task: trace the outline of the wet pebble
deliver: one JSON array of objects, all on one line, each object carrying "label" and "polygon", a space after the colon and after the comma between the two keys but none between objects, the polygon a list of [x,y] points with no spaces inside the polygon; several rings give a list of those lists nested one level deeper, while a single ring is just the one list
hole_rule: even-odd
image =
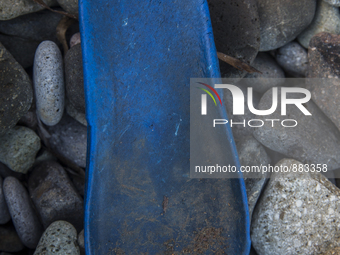
[{"label": "wet pebble", "polygon": [[76,45],[81,43],[81,39],[79,31],[78,33],[76,33],[71,37],[70,42],[70,46],[71,48]]},{"label": "wet pebble", "polygon": [[55,162],[51,161],[46,161],[35,167],[29,178],[28,185],[30,194],[44,226],[46,228],[53,222],[59,220],[65,220],[74,225],[79,232],[83,227],[83,201],[79,194],[76,191],[71,181],[62,166]]},{"label": "wet pebble", "polygon": [[62,117],[64,110],[65,92],[63,70],[63,62],[60,50],[54,42],[50,41],[45,41],[41,43],[36,51],[34,62],[33,74],[33,80],[36,98],[37,114],[43,123],[49,126],[56,125]]},{"label": "wet pebble", "polygon": [[75,228],[69,223],[65,221],[55,221],[46,229],[43,235],[40,240],[36,250],[35,249],[34,255],[45,255],[49,254],[64,255],[76,255],[80,254],[79,248],[77,244],[77,232]]},{"label": "wet pebble", "polygon": [[309,43],[312,37],[317,34],[321,32],[326,32],[336,34],[340,34],[340,17],[339,8],[330,5],[322,0],[318,0],[318,5],[316,13],[314,18],[312,22],[309,27],[300,34],[297,38],[300,44],[307,49],[309,47]]},{"label": "wet pebble", "polygon": [[10,252],[18,252],[24,249],[24,246],[16,232],[15,227],[14,229],[13,225],[7,225],[3,226],[0,226],[0,249],[1,251]]},{"label": "wet pebble", "polygon": [[12,177],[7,177],[4,181],[3,188],[5,197],[12,220],[19,237],[23,244],[29,248],[34,249],[38,243],[41,236],[43,230],[34,209],[28,193],[22,184],[16,178]]},{"label": "wet pebble", "polygon": [[1,176],[0,177],[0,224],[4,224],[8,222],[11,218],[8,209],[3,192],[3,180]]},{"label": "wet pebble", "polygon": [[307,52],[299,43],[295,42],[291,42],[284,46],[279,49],[276,55],[276,60],[279,65],[284,69],[286,73],[294,77],[305,77],[306,75],[307,70],[308,66],[308,56]]},{"label": "wet pebble", "polygon": [[0,161],[8,166],[12,170],[21,173],[26,173],[32,167],[35,160],[35,157],[41,146],[40,139],[36,133],[32,130],[28,128],[20,126],[17,126],[7,131],[4,135],[0,137]]}]

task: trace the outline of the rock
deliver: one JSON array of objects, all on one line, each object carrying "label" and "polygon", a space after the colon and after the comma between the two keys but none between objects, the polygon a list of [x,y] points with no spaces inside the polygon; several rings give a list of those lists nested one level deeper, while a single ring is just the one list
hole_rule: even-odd
[{"label": "rock", "polygon": [[261,33],[261,40],[260,51],[267,51],[279,48],[280,47],[295,39],[312,21],[316,10],[316,0],[303,0],[297,1],[283,0],[279,1],[267,0],[258,0],[258,9],[260,21]]},{"label": "rock", "polygon": [[21,241],[16,232],[14,227],[11,225],[7,226],[0,226],[0,249],[1,251],[12,252],[18,252],[25,248]]},{"label": "rock", "polygon": [[[327,33],[321,33],[311,38],[310,45],[308,52],[309,64],[308,78],[312,78],[306,81],[306,88],[311,92],[313,100],[317,105],[332,121],[339,130],[340,128],[340,105],[333,102],[338,102],[340,99],[340,61],[340,35],[334,35]],[[322,80],[313,78],[328,78]]]},{"label": "rock", "polygon": [[80,112],[75,109],[73,105],[68,102],[66,104],[66,111],[68,115],[69,115],[80,123],[85,126],[87,126],[87,122],[85,113]]},{"label": "rock", "polygon": [[[325,252],[329,245],[339,246],[340,242],[339,234],[340,214],[340,190],[332,184],[320,173],[299,172],[295,173],[273,173],[258,203],[253,215],[251,227],[251,237],[252,243],[258,254],[264,255],[281,254],[319,254]],[[303,163],[290,159],[285,159],[276,165],[289,168]]]},{"label": "rock", "polygon": [[303,47],[308,48],[311,38],[315,35],[321,32],[326,32],[336,34],[340,34],[340,18],[339,9],[328,4],[322,0],[318,0],[318,5],[316,13],[313,21],[308,28],[301,33],[297,38],[299,42]]},{"label": "rock", "polygon": [[44,149],[40,155],[36,157],[36,159],[34,163],[34,166],[36,166],[45,161],[57,161],[57,158],[50,153],[49,151],[45,150]]},{"label": "rock", "polygon": [[[244,0],[240,1],[236,0],[208,0],[209,8],[211,16],[211,20],[214,33],[215,44],[218,51],[238,59],[249,64],[253,62],[258,52],[260,44],[260,26],[257,8],[257,4],[255,0]],[[220,68],[222,77],[239,79],[243,77],[246,73],[235,68],[230,65],[220,61]]]},{"label": "rock", "polygon": [[1,176],[0,177],[0,224],[4,224],[8,222],[11,219],[6,202],[4,197],[3,190],[3,180]]},{"label": "rock", "polygon": [[307,52],[299,43],[295,42],[291,42],[286,45],[280,48],[277,53],[276,56],[276,60],[279,65],[283,68],[286,73],[294,77],[305,77],[306,75],[307,70],[308,66],[308,59]]},{"label": "rock", "polygon": [[12,170],[21,173],[27,173],[30,167],[32,167],[35,160],[35,157],[41,146],[40,139],[35,132],[28,128],[20,126],[17,126],[7,131],[4,135],[0,137],[0,161],[8,166]]},{"label": "rock", "polygon": [[335,247],[337,248],[332,248],[328,250],[324,253],[321,255],[340,255],[340,247]]},{"label": "rock", "polygon": [[[85,191],[85,177],[84,179],[85,174],[82,176],[77,175],[69,174],[69,176],[76,189],[79,195],[80,194],[83,198]],[[72,171],[67,171],[70,172]]]},{"label": "rock", "polygon": [[70,42],[70,48],[71,48],[76,45],[81,43],[81,40],[80,33],[78,32],[76,33],[71,37]]},{"label": "rock", "polygon": [[0,162],[0,175],[3,179],[9,176],[12,176],[18,179],[18,180],[22,180],[24,175],[24,174],[16,172],[13,171],[8,168],[7,166]]},{"label": "rock", "polygon": [[60,6],[69,13],[74,14],[78,14],[78,0],[57,0]]},{"label": "rock", "polygon": [[252,65],[253,67],[262,72],[262,74],[256,73],[247,74],[243,80],[242,79],[242,84],[247,87],[253,87],[254,91],[263,94],[269,89],[273,87],[277,87],[284,83],[285,74],[282,69],[268,53],[259,53],[256,58]]},{"label": "rock", "polygon": [[84,235],[84,229],[79,233],[78,238],[79,239],[77,239],[80,250],[80,253],[85,255],[85,250]]},{"label": "rock", "polygon": [[[269,115],[256,116],[263,121],[264,125],[255,129],[253,134],[256,139],[268,148],[305,163],[312,164],[327,164],[330,171],[340,167],[340,156],[338,152],[340,149],[340,133],[330,121],[311,100],[303,105],[312,115],[307,116],[294,105],[288,105],[286,108],[286,116],[281,114],[281,104],[279,104],[275,112]],[[272,105],[272,89],[265,93],[261,99],[257,109],[264,110],[270,109]],[[289,93],[289,99],[305,97],[298,93]],[[280,121],[266,121],[266,119],[275,119]],[[282,97],[279,89],[278,98]],[[287,119],[296,120],[294,121],[283,121]],[[295,84],[299,87],[304,87],[300,84]],[[286,127],[284,126],[295,126],[296,127]],[[257,125],[261,125],[260,121]],[[284,125],[282,125],[282,120]]]},{"label": "rock", "polygon": [[340,0],[323,0],[326,2],[331,5],[336,7],[340,7]]},{"label": "rock", "polygon": [[34,168],[34,169],[29,178],[28,186],[31,197],[40,216],[43,224],[46,229],[53,221],[62,220],[66,220],[76,227],[79,232],[83,227],[83,201],[79,194],[78,195],[66,172],[58,163],[51,161],[46,161]]},{"label": "rock", "polygon": [[44,41],[39,46],[36,52],[34,62],[34,73],[33,78],[36,98],[37,114],[44,124],[51,126],[56,125],[62,117],[64,109],[65,93],[63,70],[63,62],[60,50],[54,42],[50,41]]},{"label": "rock", "polygon": [[80,254],[79,248],[77,244],[77,232],[75,228],[69,223],[65,221],[55,221],[46,229],[43,235],[40,240],[36,250],[35,249],[34,255],[53,254],[65,255],[63,254],[75,255]]},{"label": "rock", "polygon": [[[0,1],[0,20],[7,20],[15,18],[22,15],[39,11],[44,9],[44,7],[43,7],[37,3],[31,0],[13,0],[9,1],[5,0],[1,0],[3,1]],[[49,6],[54,6],[58,3],[54,0],[43,0],[43,2]]]},{"label": "rock", "polygon": [[31,106],[33,98],[33,92],[31,82],[27,74],[23,68],[16,62],[12,56],[0,42],[0,44],[0,114],[0,135],[4,134],[7,130],[13,127],[19,120],[23,116],[24,116]]},{"label": "rock", "polygon": [[34,249],[38,243],[42,233],[42,227],[39,221],[27,192],[23,185],[16,178],[12,177],[7,177],[4,181],[3,188],[5,197],[11,217],[17,233],[23,244],[29,248]]},{"label": "rock", "polygon": [[82,60],[81,45],[77,44],[70,49],[67,53],[65,57],[65,65],[66,87],[66,91],[67,97],[69,101],[74,107],[78,111],[85,114],[85,101],[84,86],[83,73]]},{"label": "rock", "polygon": [[254,138],[251,136],[246,137],[237,144],[237,148],[241,166],[249,168],[249,172],[244,172],[243,175],[246,187],[248,202],[249,213],[250,218],[254,209],[257,201],[265,184],[266,180],[270,174],[268,173],[264,174],[256,171],[261,171],[261,166],[267,166],[271,163],[271,159],[270,159],[262,145]]},{"label": "rock", "polygon": [[18,125],[22,125],[27,127],[33,130],[37,127],[37,118],[36,113],[32,111],[28,111],[18,122]]},{"label": "rock", "polygon": [[51,136],[49,140],[50,146],[52,150],[62,156],[79,166],[85,168],[86,166],[86,161],[87,139],[87,128],[76,121],[67,115],[65,115],[58,125],[49,128],[48,131],[50,132]]}]

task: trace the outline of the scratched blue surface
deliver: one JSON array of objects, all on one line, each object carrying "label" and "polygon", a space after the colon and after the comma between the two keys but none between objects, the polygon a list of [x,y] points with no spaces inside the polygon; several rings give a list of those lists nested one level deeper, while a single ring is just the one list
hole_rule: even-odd
[{"label": "scratched blue surface", "polygon": [[[81,29],[88,131],[88,143],[85,221],[85,244],[87,254],[174,254],[178,253],[197,254],[212,254],[223,251],[227,254],[248,254],[250,247],[248,210],[243,179],[189,179],[189,91],[190,77],[220,77],[207,2],[194,0],[176,1],[79,0]],[[226,154],[231,164],[240,167],[230,128],[225,128]],[[221,118],[227,118],[223,109]]]}]

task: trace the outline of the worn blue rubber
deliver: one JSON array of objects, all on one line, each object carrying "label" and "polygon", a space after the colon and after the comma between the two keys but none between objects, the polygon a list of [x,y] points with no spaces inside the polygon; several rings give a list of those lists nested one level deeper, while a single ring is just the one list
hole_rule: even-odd
[{"label": "worn blue rubber", "polygon": [[[81,28],[88,131],[88,144],[85,225],[85,244],[87,254],[243,254],[248,254],[250,247],[248,209],[243,179],[189,179],[189,172],[189,91],[190,77],[220,77],[208,8],[206,1],[188,0],[161,1],[149,0],[134,1],[122,0],[80,0],[80,24]],[[225,130],[225,153],[231,160],[230,164],[239,166],[236,150],[229,127]],[[226,118],[226,112],[222,110],[221,117]]]}]

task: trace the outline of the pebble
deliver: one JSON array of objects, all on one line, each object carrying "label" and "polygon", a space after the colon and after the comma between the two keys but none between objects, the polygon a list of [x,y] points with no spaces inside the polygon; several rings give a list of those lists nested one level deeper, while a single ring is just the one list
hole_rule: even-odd
[{"label": "pebble", "polygon": [[340,7],[340,0],[323,0],[326,2],[331,5],[336,7]]},{"label": "pebble", "polygon": [[[39,11],[44,9],[44,7],[43,7],[37,3],[31,0],[10,0],[12,1],[4,0],[0,0],[0,20],[10,20],[22,15]],[[57,5],[57,4],[56,0],[43,0],[45,4],[49,6],[53,6]]]},{"label": "pebble", "polygon": [[69,223],[65,221],[55,221],[46,229],[43,235],[40,240],[38,245],[33,255],[47,255],[51,254],[62,255],[75,255],[80,254],[79,248],[77,244],[77,232],[75,228]]},{"label": "pebble", "polygon": [[86,114],[78,111],[78,110],[75,109],[73,105],[68,102],[66,104],[66,111],[68,115],[69,115],[80,123],[85,126],[87,126]]},{"label": "pebble", "polygon": [[275,57],[277,62],[284,70],[288,75],[298,78],[307,76],[306,75],[306,74],[308,66],[308,56],[307,52],[299,43],[295,42],[290,42],[278,50]]},{"label": "pebble", "polygon": [[[252,64],[258,52],[260,45],[260,26],[256,0],[241,0],[243,1],[233,0],[224,1],[218,0],[208,0],[209,7],[212,25],[214,33],[215,44],[218,51],[240,60],[248,64]],[[239,70],[224,62],[220,61],[220,68],[222,77],[240,79],[247,73]]]},{"label": "pebble", "polygon": [[[311,100],[304,105],[313,116],[305,116],[295,105],[289,105],[286,107],[287,117],[281,115],[281,104],[278,103],[278,107],[273,114],[267,115],[257,116],[257,118],[263,121],[264,125],[255,129],[253,135],[258,141],[270,149],[276,151],[289,157],[294,158],[304,163],[313,164],[328,164],[328,170],[333,170],[340,167],[340,137],[340,133],[331,122]],[[264,110],[270,109],[272,105],[272,89],[265,93],[261,99],[257,109]],[[286,119],[292,119],[296,120],[298,124],[294,127],[284,127],[280,122]],[[290,93],[289,98],[293,99],[301,96],[301,94],[294,93]],[[295,123],[291,121],[286,121],[283,125],[294,125]],[[271,121],[266,121],[266,119],[278,119],[281,121],[274,121],[273,125]],[[280,89],[278,89],[278,98],[281,97]],[[297,84],[297,87],[303,87],[305,84]]]},{"label": "pebble", "polygon": [[4,197],[3,190],[3,180],[1,176],[0,177],[0,224],[4,224],[8,222],[11,219],[6,202]]},{"label": "pebble", "polygon": [[49,140],[50,146],[53,151],[61,155],[75,164],[81,167],[86,168],[87,135],[87,128],[79,123],[69,116],[65,114],[63,118],[58,125],[49,128],[48,131],[50,132],[51,136]]},{"label": "pebble", "polygon": [[0,161],[8,166],[12,170],[21,173],[26,173],[32,167],[35,160],[35,157],[41,146],[40,139],[36,133],[32,130],[28,128],[20,126],[17,126],[7,131],[4,135],[0,137]]},{"label": "pebble", "polygon": [[80,250],[80,253],[85,255],[85,250],[84,235],[84,229],[79,233],[78,238],[79,239],[77,239]]},{"label": "pebble", "polygon": [[0,42],[0,44],[0,114],[0,136],[5,133],[8,129],[12,128],[20,119],[30,109],[33,99],[33,92],[31,82],[27,74],[23,68],[18,64],[12,56]]},{"label": "pebble", "polygon": [[[252,243],[258,254],[264,255],[281,254],[319,254],[325,252],[330,244],[338,247],[340,243],[339,235],[340,213],[340,190],[331,183],[321,173],[312,173],[303,172],[301,173],[273,173],[258,203],[253,215],[251,227],[251,237]],[[294,164],[303,164],[293,159],[285,159],[276,164],[292,168]]]},{"label": "pebble", "polygon": [[330,5],[322,0],[318,0],[318,5],[316,13],[313,21],[308,28],[301,33],[297,38],[300,44],[307,49],[310,41],[313,36],[321,32],[326,32],[336,34],[340,34],[340,17],[339,8]]},{"label": "pebble", "polygon": [[16,178],[12,177],[7,177],[4,181],[3,188],[5,197],[12,220],[19,237],[24,245],[29,248],[34,249],[38,243],[42,233],[42,227],[39,221],[34,209],[28,193],[22,184]]},{"label": "pebble", "polygon": [[337,247],[335,248],[328,249],[325,253],[322,253],[322,255],[340,255],[340,247]]},{"label": "pebble", "polygon": [[62,166],[55,162],[51,161],[46,161],[35,167],[29,178],[28,186],[31,197],[38,212],[45,228],[55,221],[60,220],[65,220],[71,223],[79,232],[83,227],[83,201],[79,194],[78,195],[71,181]]},{"label": "pebble", "polygon": [[80,33],[78,32],[76,33],[71,37],[70,42],[70,48],[71,48],[76,45],[81,43],[81,40]]},{"label": "pebble", "polygon": [[10,252],[18,252],[24,249],[24,246],[21,241],[19,237],[16,232],[15,227],[14,229],[13,225],[8,225],[4,226],[0,226],[0,249],[1,251]]},{"label": "pebble", "polygon": [[253,67],[262,72],[262,74],[256,73],[247,74],[243,80],[242,79],[242,84],[247,87],[253,87],[254,91],[256,91],[261,94],[265,93],[269,89],[273,87],[277,87],[283,84],[285,76],[284,72],[280,66],[276,63],[274,59],[270,54],[266,53],[260,52],[257,56],[255,60],[252,65]]},{"label": "pebble", "polygon": [[[340,99],[340,85],[339,87],[340,69],[340,35],[334,35],[327,33],[320,33],[312,38],[310,42],[310,46],[308,50],[308,56],[310,64],[307,77],[313,79],[308,79],[306,83],[306,88],[311,92],[313,100],[322,111],[328,116],[340,131],[340,105],[333,102],[338,102]],[[335,78],[333,79],[327,79],[321,80],[312,78]]]},{"label": "pebble", "polygon": [[64,111],[65,89],[64,85],[63,64],[61,53],[57,45],[51,41],[44,41],[39,46],[36,52],[34,60],[33,76],[33,80],[36,98],[37,114],[43,123],[49,126],[56,125],[62,117]]},{"label": "pebble", "polygon": [[85,113],[85,102],[84,83],[83,76],[82,57],[81,46],[82,45],[78,44],[69,49],[65,57],[65,67],[66,89],[66,94],[69,101],[74,107],[75,109],[81,113]]},{"label": "pebble", "polygon": [[57,0],[60,6],[69,13],[74,14],[78,14],[78,0]]},{"label": "pebble", "polygon": [[36,157],[36,159],[34,163],[34,166],[36,166],[45,161],[55,161],[58,159],[54,156],[48,151],[44,149],[43,149],[42,153]]},{"label": "pebble", "polygon": [[37,117],[35,112],[33,111],[28,111],[18,122],[18,123],[16,124],[25,126],[33,130],[37,127]]},{"label": "pebble", "polygon": [[84,177],[82,177],[78,175],[69,174],[69,176],[76,189],[78,193],[79,194],[83,197],[84,197],[85,189],[85,181]]},{"label": "pebble", "polygon": [[[237,144],[237,148],[240,162],[241,166],[248,166],[255,170],[257,170],[254,167],[266,166],[271,163],[271,159],[267,154],[263,146],[252,136],[247,136]],[[270,177],[270,173],[263,174],[256,172],[250,172],[248,173],[243,173],[243,175],[246,187],[248,202],[249,213],[250,218],[254,209],[257,201],[266,182],[266,178]]]},{"label": "pebble", "polygon": [[261,39],[260,51],[267,51],[279,48],[293,40],[312,22],[316,8],[316,0],[301,0],[297,1],[283,0],[258,0],[258,9],[260,21]]}]

